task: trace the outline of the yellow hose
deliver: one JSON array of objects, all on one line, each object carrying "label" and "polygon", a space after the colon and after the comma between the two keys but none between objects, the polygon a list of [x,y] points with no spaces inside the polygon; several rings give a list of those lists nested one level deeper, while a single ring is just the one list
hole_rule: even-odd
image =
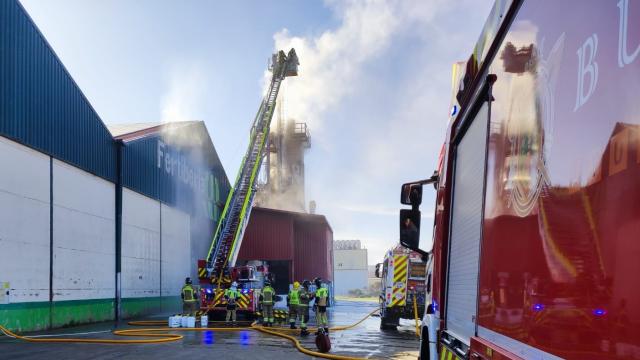
[{"label": "yellow hose", "polygon": [[171,334],[161,334],[151,333],[156,329],[137,329],[117,330],[113,332],[114,335],[123,336],[135,336],[156,338],[158,339],[146,339],[124,340],[106,339],[84,338],[35,338],[19,335],[14,333],[0,325],[0,331],[11,337],[29,342],[48,343],[85,343],[108,344],[131,344],[162,343],[176,341],[182,339],[183,335]]},{"label": "yellow hose", "polygon": [[[138,339],[126,340],[106,339],[84,338],[35,338],[16,334],[0,325],[0,331],[11,337],[25,341],[31,342],[52,343],[86,343],[109,344],[133,344],[162,343],[176,341],[182,339],[183,335],[167,333],[171,331],[216,331],[220,332],[231,331],[252,330],[287,339],[292,342],[298,351],[311,356],[329,359],[342,360],[364,360],[364,358],[351,357],[317,352],[304,348],[296,338],[283,333],[297,330],[284,328],[280,329],[265,328],[254,323],[249,327],[193,328],[175,328],[165,327],[151,328],[114,330],[113,334],[119,336],[140,337],[155,338],[153,339]],[[375,309],[357,322],[351,325],[332,327],[330,331],[341,331],[350,329],[360,324],[379,310]],[[168,322],[160,320],[150,320],[148,321],[132,321],[127,324],[137,326],[144,326],[163,325]],[[309,328],[310,332],[317,328]],[[156,332],[163,332],[159,334]]]},{"label": "yellow hose", "polygon": [[[365,360],[365,358],[352,357],[318,352],[310,350],[302,346],[297,338],[283,333],[284,332],[299,331],[292,329],[279,329],[265,328],[261,326],[256,326],[255,324],[251,326],[256,330],[260,332],[287,339],[293,343],[297,350],[307,355],[328,359],[341,360]],[[376,309],[357,322],[351,325],[334,327],[330,328],[331,331],[341,331],[350,329],[359,325],[372,315],[380,310]],[[310,331],[316,330],[316,328],[307,328]]]},{"label": "yellow hose", "polygon": [[302,346],[297,338],[277,331],[267,330],[267,328],[261,327],[256,327],[255,329],[260,332],[287,339],[293,343],[297,350],[307,355],[329,359],[344,360],[362,360],[366,358],[360,358],[329,354],[325,353],[322,353],[310,350]]},{"label": "yellow hose", "polygon": [[419,337],[421,337],[420,336],[419,315],[418,314],[417,301],[415,291],[413,294],[413,307],[415,319],[415,328],[416,336]]}]

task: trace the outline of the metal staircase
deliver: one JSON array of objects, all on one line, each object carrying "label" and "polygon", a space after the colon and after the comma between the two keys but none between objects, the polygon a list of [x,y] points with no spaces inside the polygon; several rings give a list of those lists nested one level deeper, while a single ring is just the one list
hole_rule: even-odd
[{"label": "metal staircase", "polygon": [[287,55],[282,50],[273,55],[270,67],[272,74],[270,85],[268,91],[261,104],[252,125],[248,149],[244,157],[233,187],[229,194],[207,256],[207,272],[212,281],[220,284],[225,277],[225,270],[235,265],[244,232],[247,225],[256,191],[256,181],[266,147],[267,140],[279,90],[282,82],[287,76],[297,76],[299,62],[294,49],[291,49]]}]

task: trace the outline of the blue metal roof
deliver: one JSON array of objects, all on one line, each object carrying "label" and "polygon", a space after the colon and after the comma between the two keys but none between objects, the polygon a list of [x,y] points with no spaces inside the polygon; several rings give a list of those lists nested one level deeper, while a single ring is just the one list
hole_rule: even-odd
[{"label": "blue metal roof", "polygon": [[2,0],[0,4],[0,80],[0,135],[7,137],[111,181],[115,181],[116,173],[116,162],[115,144],[108,130],[37,27],[17,0]]}]

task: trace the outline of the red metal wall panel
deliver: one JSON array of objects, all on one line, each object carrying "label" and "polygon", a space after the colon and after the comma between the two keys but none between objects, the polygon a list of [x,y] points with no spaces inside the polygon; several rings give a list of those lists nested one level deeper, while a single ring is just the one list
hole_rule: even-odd
[{"label": "red metal wall panel", "polygon": [[245,233],[238,257],[238,261],[249,260],[287,260],[292,261],[292,266],[289,274],[291,279],[300,282],[305,279],[311,280],[316,277],[332,281],[333,258],[332,253],[333,233],[324,216],[262,208],[253,208],[249,222]]},{"label": "red metal wall panel", "polygon": [[320,277],[324,279],[332,280],[332,261],[331,256],[333,235],[324,217],[310,216],[300,216],[294,224],[294,247],[295,251],[294,266],[294,276],[295,280],[301,281],[305,279],[312,280],[316,277]]},{"label": "red metal wall panel", "polygon": [[238,260],[294,260],[294,235],[293,216],[289,213],[260,208],[253,208],[251,214],[249,223],[245,232],[238,257]]}]

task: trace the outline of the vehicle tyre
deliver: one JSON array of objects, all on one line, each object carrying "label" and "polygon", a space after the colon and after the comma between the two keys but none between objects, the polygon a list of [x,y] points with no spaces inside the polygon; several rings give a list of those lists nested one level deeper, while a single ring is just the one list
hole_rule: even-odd
[{"label": "vehicle tyre", "polygon": [[418,359],[421,360],[428,360],[431,358],[430,355],[428,328],[427,326],[423,326],[421,330],[420,352],[419,355]]},{"label": "vehicle tyre", "polygon": [[380,314],[381,312],[380,319],[380,329],[383,330],[396,330],[398,325],[399,325],[399,318],[395,315],[386,310],[386,309],[383,305],[381,308]]}]

